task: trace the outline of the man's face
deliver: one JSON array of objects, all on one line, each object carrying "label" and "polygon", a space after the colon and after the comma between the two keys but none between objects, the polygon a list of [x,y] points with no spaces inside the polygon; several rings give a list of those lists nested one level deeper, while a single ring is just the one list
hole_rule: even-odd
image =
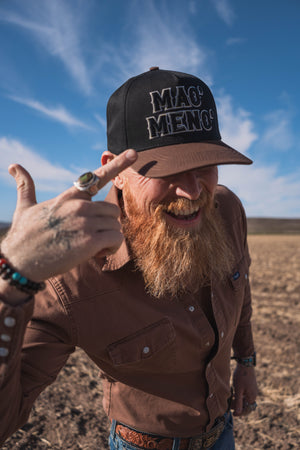
[{"label": "man's face", "polygon": [[168,295],[172,298],[178,298],[183,294],[189,292],[196,292],[203,286],[209,283],[213,272],[222,280],[228,271],[231,263],[230,253],[223,227],[214,204],[214,194],[217,183],[218,175],[216,166],[203,169],[193,170],[176,175],[163,178],[149,178],[141,176],[130,168],[123,172],[115,180],[116,186],[122,190],[123,207],[122,224],[123,233],[131,249],[136,267],[142,272],[148,293],[158,298]]},{"label": "man's face", "polygon": [[[127,185],[131,194],[130,198],[135,200],[136,208],[146,217],[150,216],[154,208],[159,205],[163,205],[163,219],[173,228],[179,228],[189,231],[200,227],[203,211],[199,200],[203,195],[204,191],[211,196],[214,194],[218,180],[218,170],[216,166],[210,167],[195,169],[171,176],[160,178],[148,178],[141,175],[130,168],[125,171],[120,175],[122,188]],[[123,189],[123,196],[125,213],[130,218],[130,207],[126,194],[126,190]],[[180,203],[179,199],[184,199]]]}]

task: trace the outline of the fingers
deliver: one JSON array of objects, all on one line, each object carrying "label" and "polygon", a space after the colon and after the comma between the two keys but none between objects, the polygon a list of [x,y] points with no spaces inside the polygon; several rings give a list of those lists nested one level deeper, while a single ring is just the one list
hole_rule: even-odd
[{"label": "fingers", "polygon": [[118,218],[120,215],[120,208],[116,205],[108,202],[102,201],[97,201],[92,204],[96,206],[91,210],[92,214],[96,216],[97,218],[100,217],[105,217],[109,216],[111,217]]},{"label": "fingers", "polygon": [[98,257],[107,256],[112,254],[116,252],[121,245],[124,239],[124,238],[123,234],[119,231],[115,230],[106,230],[99,233],[98,243],[99,247],[97,254]]},{"label": "fingers", "polygon": [[244,396],[244,398],[245,402],[249,404],[253,404],[256,400],[257,396],[252,393],[246,393]]},{"label": "fingers", "polygon": [[85,217],[78,220],[77,223],[81,230],[92,236],[95,236],[104,231],[114,230],[115,231],[121,232],[121,224],[116,218],[112,217],[104,217],[106,216],[99,217],[93,216],[91,217]]},{"label": "fingers", "polygon": [[100,189],[106,185],[110,181],[114,178],[121,172],[130,166],[136,161],[137,157],[137,153],[133,150],[129,149],[119,155],[105,165],[95,170],[95,174],[99,177],[101,181],[97,184]]},{"label": "fingers", "polygon": [[51,214],[60,214],[64,216],[68,216],[70,221],[71,217],[77,218],[81,217],[90,220],[94,218],[98,221],[105,220],[110,217],[116,219],[120,218],[120,209],[117,205],[104,201],[98,201],[92,202],[88,199],[70,198],[68,193],[63,195],[61,194],[58,201],[55,201],[51,208]]},{"label": "fingers", "polygon": [[241,393],[235,392],[235,397],[233,403],[234,415],[237,416],[241,415],[243,410],[243,396]]},{"label": "fingers", "polygon": [[21,209],[25,209],[36,204],[35,186],[32,178],[28,172],[20,164],[14,164],[9,166],[8,170],[10,174],[14,177],[17,185],[17,202],[16,211]]},{"label": "fingers", "polygon": [[233,400],[232,403],[232,408],[234,411],[234,416],[242,416],[250,414],[250,413],[256,409],[256,397],[253,393],[249,394],[245,391],[235,391],[235,395]]},{"label": "fingers", "polygon": [[[98,176],[99,180],[97,186],[99,190],[103,188],[106,184],[114,178],[121,172],[130,166],[136,161],[137,157],[137,153],[133,149],[129,149],[117,156],[106,164],[95,170],[94,173]],[[91,195],[84,191],[80,192],[77,188],[73,187],[64,192],[68,196],[74,196],[82,198],[91,199]]]},{"label": "fingers", "polygon": [[233,402],[232,410],[233,409],[234,410],[233,415],[236,416],[244,416],[248,415],[257,409],[257,404],[255,400],[251,402],[248,401],[244,398],[242,402],[242,406],[239,405],[239,402]]}]

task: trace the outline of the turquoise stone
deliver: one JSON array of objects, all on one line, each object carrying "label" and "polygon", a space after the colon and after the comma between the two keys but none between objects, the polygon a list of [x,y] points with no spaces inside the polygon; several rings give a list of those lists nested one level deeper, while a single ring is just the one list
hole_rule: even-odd
[{"label": "turquoise stone", "polygon": [[22,275],[17,272],[16,272],[12,275],[12,279],[16,281],[19,281],[21,277],[21,276]]},{"label": "turquoise stone", "polygon": [[22,277],[18,280],[21,285],[26,285],[28,280],[27,279],[26,277]]}]

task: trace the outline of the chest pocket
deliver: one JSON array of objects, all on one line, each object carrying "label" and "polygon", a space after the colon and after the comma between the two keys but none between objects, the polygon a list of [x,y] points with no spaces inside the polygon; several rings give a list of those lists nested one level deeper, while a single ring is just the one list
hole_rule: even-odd
[{"label": "chest pocket", "polygon": [[164,372],[170,372],[174,369],[176,361],[176,355],[175,342],[176,334],[172,323],[167,317],[148,326],[124,338],[109,345],[107,349],[110,359],[114,366],[123,372],[135,370],[138,371],[146,371],[151,373]]}]

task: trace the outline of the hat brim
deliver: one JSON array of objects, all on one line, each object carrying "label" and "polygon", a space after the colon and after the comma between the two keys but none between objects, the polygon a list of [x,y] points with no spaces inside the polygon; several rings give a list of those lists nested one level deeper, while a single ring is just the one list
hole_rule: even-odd
[{"label": "hat brim", "polygon": [[187,171],[192,169],[216,165],[237,164],[252,164],[253,161],[221,141],[209,141],[205,142],[186,143],[154,148],[138,152],[138,159],[131,167],[140,174],[151,178],[155,178],[168,176]]}]

